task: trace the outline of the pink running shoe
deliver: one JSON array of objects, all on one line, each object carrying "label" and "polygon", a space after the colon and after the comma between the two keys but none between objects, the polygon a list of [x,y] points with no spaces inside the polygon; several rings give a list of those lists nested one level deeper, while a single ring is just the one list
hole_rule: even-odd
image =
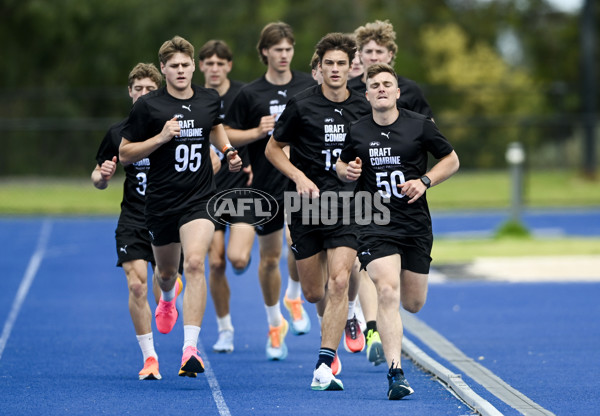
[{"label": "pink running shoe", "polygon": [[159,332],[166,334],[170,332],[176,323],[178,316],[178,312],[176,306],[177,297],[183,289],[181,280],[178,278],[175,284],[175,288],[176,294],[174,299],[168,302],[163,300],[162,295],[155,312],[156,325]]},{"label": "pink running shoe", "polygon": [[188,346],[185,350],[182,357],[182,361],[181,368],[179,371],[179,376],[185,376],[195,378],[198,373],[204,373],[204,367],[203,362],[199,355],[196,347]]}]

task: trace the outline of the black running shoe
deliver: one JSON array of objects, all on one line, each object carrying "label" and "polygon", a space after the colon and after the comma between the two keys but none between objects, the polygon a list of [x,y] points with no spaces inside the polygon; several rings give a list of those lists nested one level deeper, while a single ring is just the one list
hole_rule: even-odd
[{"label": "black running shoe", "polygon": [[405,377],[402,368],[390,368],[387,376],[389,385],[388,394],[388,400],[399,400],[406,396],[411,395],[414,391],[410,386]]}]

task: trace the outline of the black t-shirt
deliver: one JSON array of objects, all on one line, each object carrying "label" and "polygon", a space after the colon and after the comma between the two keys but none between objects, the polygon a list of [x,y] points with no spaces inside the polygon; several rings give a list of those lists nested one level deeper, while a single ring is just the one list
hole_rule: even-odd
[{"label": "black t-shirt", "polygon": [[[434,122],[424,116],[401,108],[399,118],[389,126],[381,126],[375,123],[371,115],[364,117],[350,125],[345,146],[339,158],[347,164],[358,156],[362,161],[362,172],[358,182],[357,191],[364,191],[371,196],[378,192],[391,200],[384,205],[390,210],[390,225],[380,226],[372,222],[360,228],[362,235],[391,235],[399,237],[411,237],[431,234],[431,219],[425,194],[411,204],[407,204],[409,198],[402,195],[396,185],[419,178],[426,173],[429,152],[438,160],[451,153],[454,149],[438,129]],[[374,207],[373,212],[382,212]]]},{"label": "black t-shirt", "polygon": [[[229,163],[221,151],[223,149],[218,149],[214,146],[211,146],[221,161],[221,167],[215,176],[215,180],[217,191],[229,189],[246,187],[248,179],[248,175],[241,170],[237,172],[231,172],[229,169]],[[230,79],[230,86],[227,92],[221,97],[220,118],[224,120],[225,115],[230,107],[232,102],[244,83]],[[247,146],[241,146],[236,148],[241,159],[244,167],[250,164],[247,148]]]},{"label": "black t-shirt", "polygon": [[[397,102],[397,106],[426,116],[433,119],[433,113],[422,91],[416,82],[405,77],[398,76],[398,86],[400,89],[400,96]],[[356,91],[366,100],[365,94],[366,90],[366,85],[362,80],[362,76],[358,76],[348,81],[348,87]]]},{"label": "black t-shirt", "polygon": [[[349,123],[371,113],[371,106],[356,93],[350,90],[350,95],[345,101],[338,103],[328,100],[323,94],[321,86],[315,86],[294,96],[288,103],[277,123],[273,135],[275,140],[290,143],[290,162],[305,174],[318,187],[321,192],[330,190],[337,191],[346,186],[344,182],[340,181],[335,171],[335,164],[344,144]],[[296,191],[296,185],[290,181],[287,190]]]},{"label": "black t-shirt", "polygon": [[[235,129],[245,130],[257,127],[262,116],[273,115],[278,119],[288,102],[293,96],[316,83],[309,74],[292,70],[292,79],[287,85],[275,85],[268,82],[264,75],[241,88],[226,115],[225,124]],[[287,178],[276,169],[272,165],[265,157],[265,148],[272,132],[268,132],[264,138],[255,141],[247,145],[254,176],[254,182],[253,187],[268,193],[277,199],[282,199],[287,183]]]},{"label": "black t-shirt", "polygon": [[[145,228],[144,208],[147,179],[147,173],[150,166],[149,158],[145,158],[135,163],[127,166],[124,169],[126,176],[123,185],[123,198],[121,204],[121,211],[119,219],[119,224],[126,224]],[[127,121],[126,119],[111,126],[106,134],[99,147],[96,157],[97,164],[100,166],[107,160],[111,160],[115,155],[119,160],[119,148],[121,141],[121,131]]]},{"label": "black t-shirt", "polygon": [[213,194],[215,187],[210,156],[210,145],[209,138],[212,127],[221,123],[220,113],[221,99],[215,90],[193,85],[193,97],[183,100],[171,96],[164,87],[140,97],[133,106],[128,120],[122,132],[123,137],[132,142],[142,142],[160,133],[167,121],[175,117],[181,126],[180,136],[174,138],[161,146],[149,155],[150,165],[146,198],[145,214],[169,214],[182,212]]}]

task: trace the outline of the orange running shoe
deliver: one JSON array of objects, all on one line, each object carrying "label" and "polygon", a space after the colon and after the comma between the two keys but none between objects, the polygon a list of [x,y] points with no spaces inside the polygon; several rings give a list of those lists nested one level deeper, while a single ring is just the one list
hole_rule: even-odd
[{"label": "orange running shoe", "polygon": [[291,330],[294,335],[300,335],[305,334],[309,332],[311,328],[311,322],[309,317],[305,309],[302,305],[303,302],[301,298],[299,297],[295,299],[289,299],[286,294],[284,297],[284,305],[290,314],[291,320]]},{"label": "orange running shoe", "polygon": [[160,380],[162,377],[159,372],[159,365],[157,359],[152,356],[146,359],[144,365],[143,369],[139,373],[139,380]]},{"label": "orange running shoe", "polygon": [[266,355],[268,360],[284,360],[287,356],[288,350],[286,345],[284,341],[286,335],[288,331],[288,323],[282,316],[282,323],[280,326],[276,327],[269,326],[269,333],[267,342],[266,347]]},{"label": "orange running shoe", "polygon": [[346,350],[351,353],[355,353],[363,351],[365,347],[365,335],[361,332],[360,327],[355,314],[352,319],[348,319],[345,327],[344,340],[344,346]]},{"label": "orange running shoe", "polygon": [[185,350],[182,357],[181,367],[179,371],[179,376],[185,376],[195,378],[198,373],[204,373],[204,368],[203,361],[199,355],[196,347],[188,346]]},{"label": "orange running shoe", "polygon": [[336,353],[333,361],[331,366],[331,370],[333,375],[336,376],[341,373],[342,369],[342,365],[336,350]]}]

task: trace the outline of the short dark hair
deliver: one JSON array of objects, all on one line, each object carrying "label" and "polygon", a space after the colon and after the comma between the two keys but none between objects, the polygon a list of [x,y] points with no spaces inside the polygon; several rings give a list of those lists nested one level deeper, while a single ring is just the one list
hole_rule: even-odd
[{"label": "short dark hair", "polygon": [[368,67],[366,72],[367,76],[366,77],[367,83],[368,85],[368,80],[381,73],[385,72],[390,73],[397,81],[397,75],[393,68],[393,67],[388,64],[382,63],[377,63]]},{"label": "short dark hair", "polygon": [[356,52],[356,43],[352,36],[337,32],[326,34],[317,44],[316,47],[316,53],[319,59],[319,62],[321,62],[325,53],[331,50],[339,50],[346,53],[349,59],[349,63],[351,63]]},{"label": "short dark hair", "polygon": [[233,54],[227,43],[225,41],[216,39],[217,40],[210,40],[203,45],[200,49],[198,55],[199,60],[202,61],[215,55],[221,59],[225,59],[228,61],[233,61]]}]

